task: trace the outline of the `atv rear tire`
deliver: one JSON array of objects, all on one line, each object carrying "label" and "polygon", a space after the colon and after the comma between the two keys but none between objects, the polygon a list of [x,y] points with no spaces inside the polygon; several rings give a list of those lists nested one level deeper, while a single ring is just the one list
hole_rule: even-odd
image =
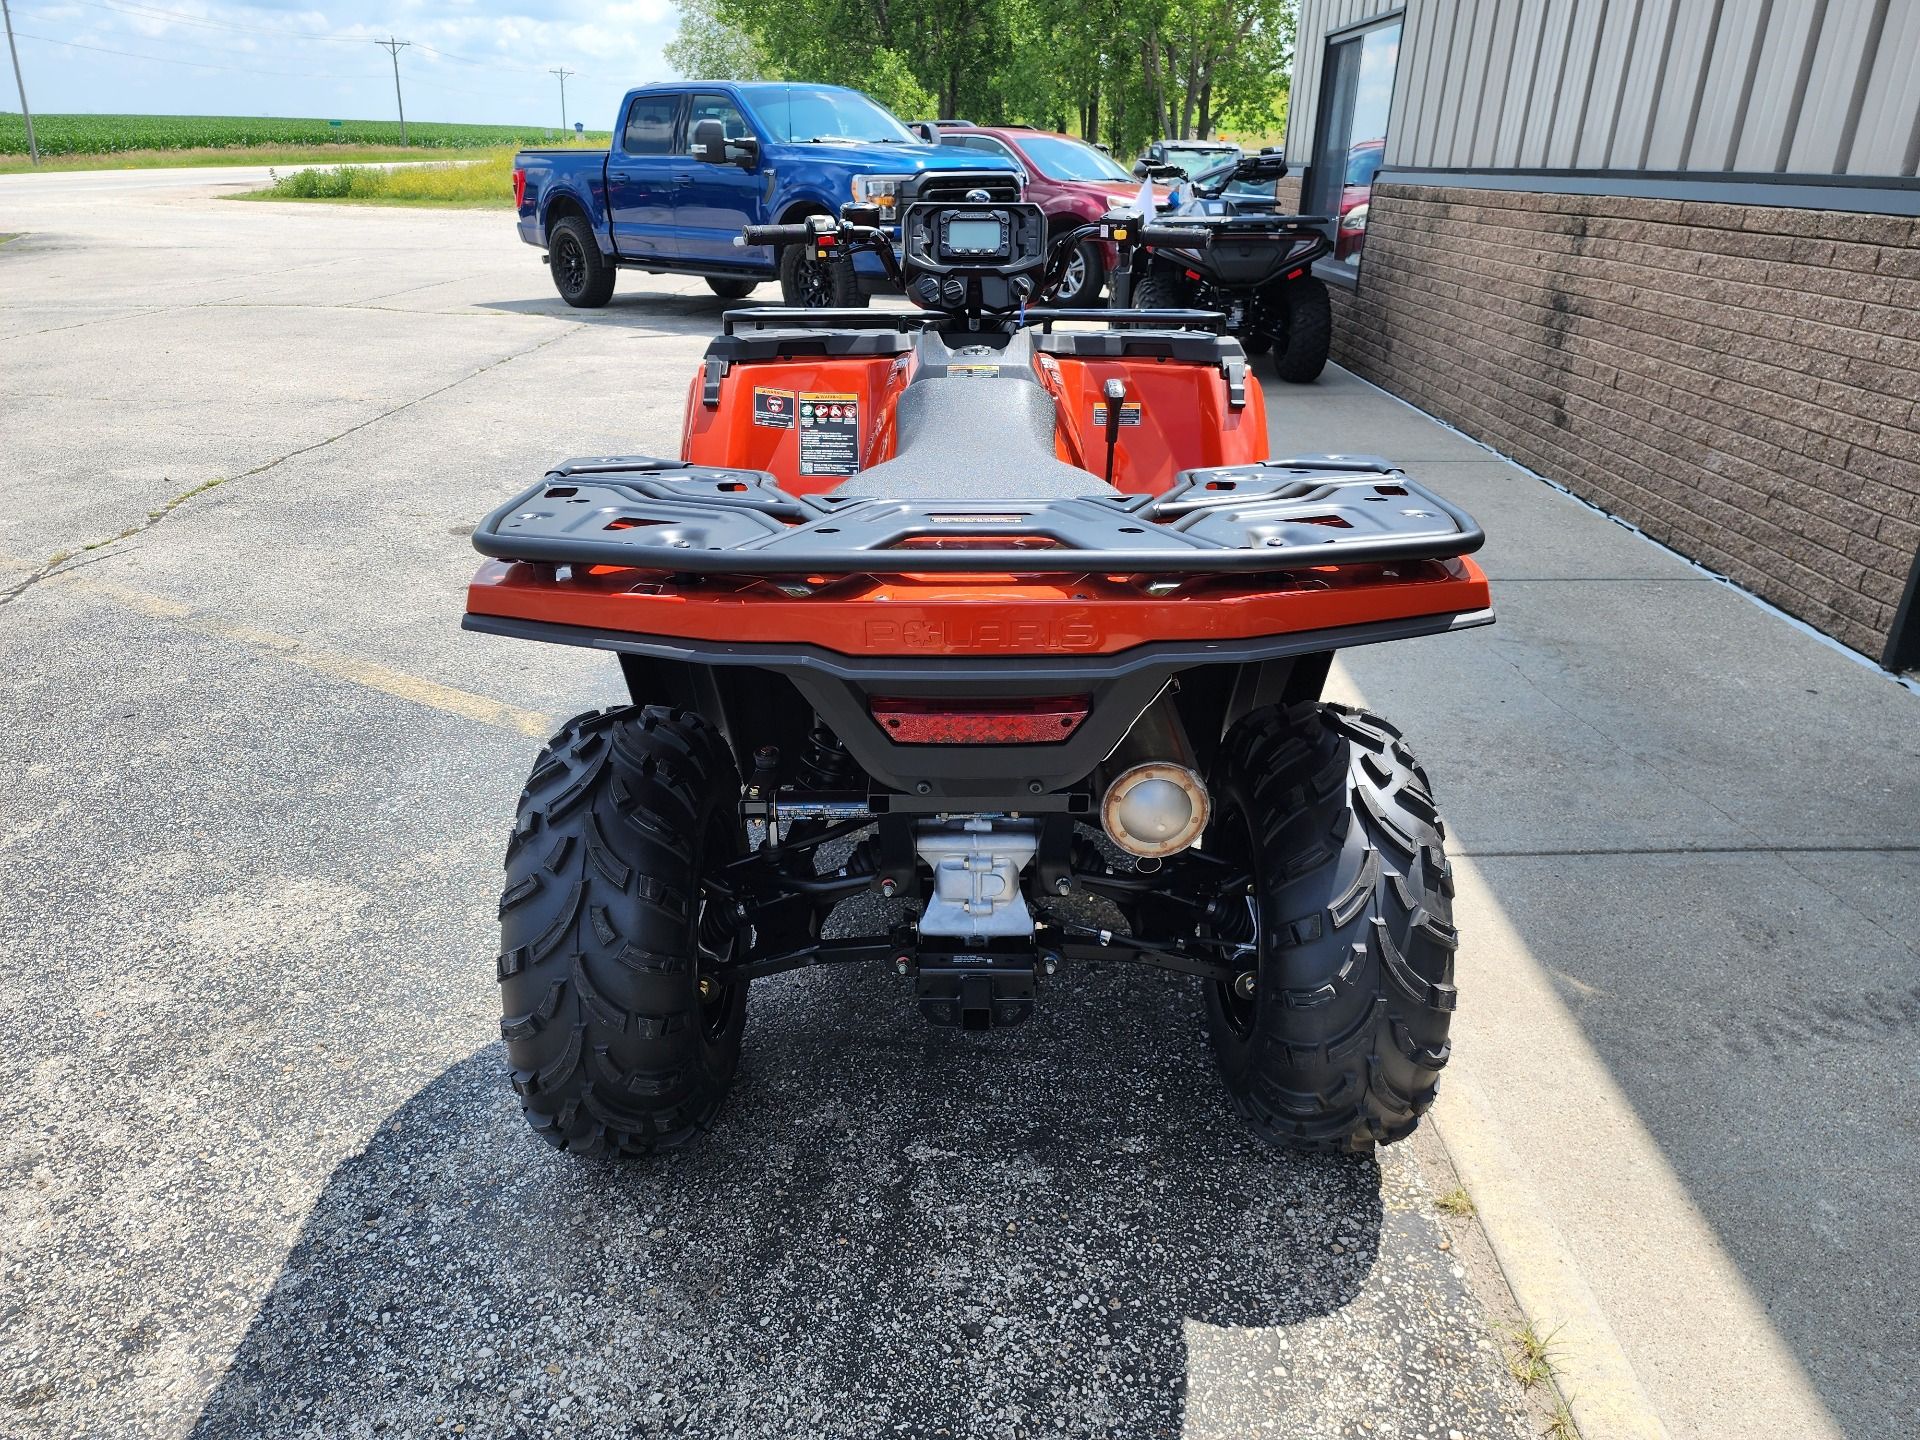
[{"label": "atv rear tire", "polygon": [[579,216],[568,216],[554,226],[548,237],[550,271],[558,293],[568,305],[577,308],[601,308],[609,302],[615,288],[616,270],[601,253],[596,239],[587,221]]},{"label": "atv rear tire", "polygon": [[745,838],[737,813],[740,783],[731,756],[715,731],[695,715],[649,705],[588,713],[568,722],[540,754],[522,795],[507,853],[498,975],[505,1017],[501,1025],[512,1081],[528,1123],[552,1145],[570,1151],[634,1156],[681,1144],[714,1120],[736,1072],[745,1020],[746,982],[722,983],[702,969],[730,953],[736,932],[701,896],[701,872],[739,852]]},{"label": "atv rear tire", "polygon": [[705,282],[715,295],[725,300],[738,300],[750,297],[760,282],[717,277],[707,277]]},{"label": "atv rear tire", "polygon": [[1187,307],[1188,300],[1183,283],[1161,266],[1155,264],[1135,284],[1129,308],[1151,310],[1183,309]]},{"label": "atv rear tire", "polygon": [[784,303],[789,306],[812,308],[865,308],[869,299],[861,289],[850,258],[821,261],[814,258],[806,244],[788,244],[779,253],[778,273]]},{"label": "atv rear tire", "polygon": [[1329,357],[1332,325],[1330,298],[1324,282],[1308,274],[1285,284],[1281,292],[1286,314],[1285,331],[1273,348],[1272,361],[1277,378],[1292,383],[1310,383],[1322,373]]},{"label": "atv rear tire", "polygon": [[1456,934],[1451,923],[1452,874],[1443,850],[1444,833],[1425,776],[1392,725],[1368,713],[1328,703],[1258,711],[1238,723],[1225,742],[1212,789],[1220,808],[1209,832],[1209,847],[1244,864],[1253,878],[1252,936],[1257,959],[1251,995],[1228,983],[1208,986],[1208,1026],[1233,1105],[1263,1137],[1295,1148],[1359,1153],[1410,1134],[1434,1097],[1438,1072],[1448,1060]]}]

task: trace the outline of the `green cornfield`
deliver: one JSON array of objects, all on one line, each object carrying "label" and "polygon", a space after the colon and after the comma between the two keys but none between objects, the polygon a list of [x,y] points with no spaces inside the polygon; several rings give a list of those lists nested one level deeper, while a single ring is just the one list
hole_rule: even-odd
[{"label": "green cornfield", "polygon": [[[399,145],[401,129],[396,121],[146,115],[35,114],[35,136],[43,156],[110,154],[125,151],[160,151],[194,149],[241,149],[265,146]],[[555,143],[559,138],[557,127],[408,122],[409,147],[425,149],[463,149]],[[24,118],[18,113],[0,113],[0,155],[26,155],[27,144]],[[605,142],[604,132],[593,137]]]}]

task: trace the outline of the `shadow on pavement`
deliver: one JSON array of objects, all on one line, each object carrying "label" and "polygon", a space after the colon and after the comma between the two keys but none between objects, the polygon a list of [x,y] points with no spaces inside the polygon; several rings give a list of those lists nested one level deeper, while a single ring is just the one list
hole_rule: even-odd
[{"label": "shadow on pavement", "polygon": [[889,977],[823,972],[756,985],[743,1078],[716,1131],[689,1151],[625,1169],[552,1153],[521,1126],[491,1046],[449,1069],[381,1125],[367,1149],[335,1170],[240,1350],[200,1417],[195,1436],[409,1434],[461,1422],[470,1436],[569,1433],[728,1435],[1179,1434],[1188,1400],[1185,1326],[1273,1327],[1333,1313],[1358,1295],[1379,1256],[1382,1175],[1371,1159],[1313,1160],[1259,1146],[1227,1110],[1200,1028],[1198,995],[1161,977],[1106,970],[1062,980],[1027,1028],[981,1037],[925,1029]]},{"label": "shadow on pavement", "polygon": [[656,329],[679,333],[717,332],[720,316],[730,309],[761,307],[781,304],[778,286],[770,282],[746,300],[724,300],[712,294],[619,289],[604,308],[586,309],[570,307],[556,295],[537,298],[477,302],[476,308],[520,315],[534,315],[571,320],[595,326]]}]

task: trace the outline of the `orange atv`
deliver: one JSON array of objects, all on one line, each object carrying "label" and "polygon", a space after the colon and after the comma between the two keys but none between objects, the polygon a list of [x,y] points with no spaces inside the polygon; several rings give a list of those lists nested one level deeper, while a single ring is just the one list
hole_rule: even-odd
[{"label": "orange atv", "polygon": [[804,243],[830,261],[862,246],[881,256],[919,312],[732,310],[689,387],[681,458],[603,457],[568,461],[482,523],[465,627],[617,654],[633,704],[568,721],[534,763],[507,852],[499,971],[511,1081],[535,1130],[565,1149],[635,1155],[682,1142],[715,1120],[738,1064],[750,981],[796,968],[855,963],[891,970],[931,1023],[983,1030],[1024,1021],[1049,979],[1083,962],[1139,963],[1198,978],[1228,1095],[1262,1136],[1311,1149],[1360,1150],[1407,1135],[1432,1100],[1454,1002],[1450,872],[1429,780],[1387,721],[1319,699],[1334,650],[1487,624],[1492,618],[1473,520],[1384,461],[1356,457],[1268,458],[1263,398],[1240,347],[1208,312],[1034,310],[1090,231],[1121,246],[1205,244],[1206,237],[1117,214],[1046,243],[1045,216],[992,175],[941,174],[902,187],[900,256],[870,210],[747,231],[744,243]]}]

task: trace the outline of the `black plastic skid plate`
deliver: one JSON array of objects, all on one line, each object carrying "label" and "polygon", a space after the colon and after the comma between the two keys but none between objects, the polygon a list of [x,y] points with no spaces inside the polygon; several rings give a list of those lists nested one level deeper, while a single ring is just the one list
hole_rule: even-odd
[{"label": "black plastic skid plate", "polygon": [[1473,519],[1399,471],[1366,457],[1312,457],[1185,472],[1162,496],[1099,496],[1046,500],[869,500],[790,495],[765,472],[697,466],[642,457],[609,457],[567,462],[481,523],[472,538],[478,551],[493,558],[560,564],[602,564],[682,572],[768,575],[944,572],[1263,573],[1326,565],[1445,559],[1478,550],[1485,537]]}]

